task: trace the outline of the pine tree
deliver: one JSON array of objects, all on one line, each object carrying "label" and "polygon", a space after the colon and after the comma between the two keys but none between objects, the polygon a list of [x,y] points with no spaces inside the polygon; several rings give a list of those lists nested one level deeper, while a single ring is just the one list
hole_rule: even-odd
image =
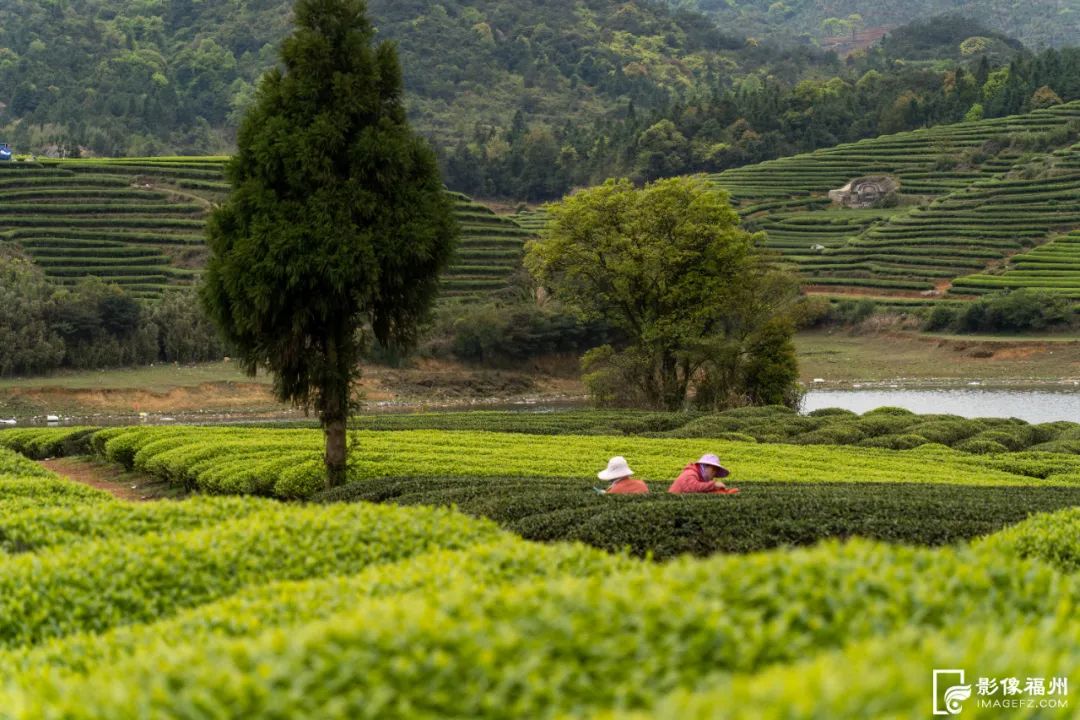
[{"label": "pine tree", "polygon": [[272,372],[277,397],[317,411],[326,436],[326,469],[331,487],[344,481],[346,465],[346,425],[364,346],[373,339],[388,347],[410,346],[437,293],[438,275],[448,262],[457,232],[450,198],[442,186],[433,152],[408,126],[402,98],[402,74],[393,45],[375,44],[363,0],[298,0],[295,9],[295,32],[282,43],[282,68],[267,73],[239,130],[238,152],[227,168],[232,191],[228,200],[213,213],[206,233],[211,253],[201,293],[206,309],[235,348],[245,370],[253,374],[260,366]]}]

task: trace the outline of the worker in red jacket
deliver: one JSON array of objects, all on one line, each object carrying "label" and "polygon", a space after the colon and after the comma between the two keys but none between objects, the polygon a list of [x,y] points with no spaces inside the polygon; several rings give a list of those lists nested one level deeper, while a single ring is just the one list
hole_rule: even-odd
[{"label": "worker in red jacket", "polygon": [[738,492],[738,488],[728,488],[724,483],[719,482],[718,478],[725,478],[731,473],[721,465],[718,458],[715,454],[705,454],[697,462],[687,465],[682,472],[669,488],[667,492],[677,494],[734,494]]},{"label": "worker in red jacket", "polygon": [[629,467],[625,457],[617,456],[610,459],[606,469],[598,473],[598,478],[607,481],[613,481],[604,494],[644,494],[649,492],[648,487],[643,481],[633,478],[633,472]]}]

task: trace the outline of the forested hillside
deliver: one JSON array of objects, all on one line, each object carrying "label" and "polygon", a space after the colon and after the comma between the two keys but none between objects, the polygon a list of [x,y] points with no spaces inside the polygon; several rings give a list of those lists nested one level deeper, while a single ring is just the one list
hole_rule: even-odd
[{"label": "forested hillside", "polygon": [[[477,0],[370,0],[371,13],[380,35],[398,42],[413,125],[434,142],[449,188],[471,195],[540,201],[618,174],[642,180],[691,172],[711,172],[846,142],[940,123],[1004,116],[1080,97],[1080,51],[1066,50],[1032,54],[1012,39],[963,16],[934,18],[894,30],[880,45],[844,59],[807,44],[777,45],[745,39],[755,29],[753,18],[720,23],[649,0],[615,3],[587,0],[481,2]],[[131,0],[10,1],[0,5],[0,140],[13,143],[17,153],[114,156],[231,153],[234,129],[262,73],[276,62],[276,47],[289,22],[289,0],[148,3]]]},{"label": "forested hillside", "polygon": [[[20,144],[39,148],[46,144],[82,145],[102,154],[145,154],[168,150],[199,152],[226,149],[239,109],[247,105],[259,76],[276,62],[276,48],[289,23],[291,0],[146,3],[127,0],[13,0],[0,6],[0,121]],[[677,16],[662,6],[636,0],[616,4],[597,0],[564,0],[536,4],[518,0],[496,3],[456,0],[436,4],[414,0],[371,0],[369,10],[381,35],[398,42],[415,116],[421,128],[441,141],[479,123],[508,123],[517,108],[530,117],[552,121],[599,115],[627,97],[650,107],[678,91],[729,72],[733,62],[714,51],[742,47],[743,40],[725,37],[700,17]],[[27,127],[13,126],[21,118]]]},{"label": "forested hillside", "polygon": [[1080,4],[1075,0],[1026,0],[1022,2],[1011,0],[905,0],[901,2],[877,2],[865,0],[668,0],[673,6],[703,11],[717,19],[722,26],[738,25],[749,35],[759,37],[789,36],[817,39],[847,31],[856,31],[875,26],[894,27],[939,14],[955,12],[983,20],[989,27],[1020,39],[1032,47],[1073,45],[1080,34]]}]

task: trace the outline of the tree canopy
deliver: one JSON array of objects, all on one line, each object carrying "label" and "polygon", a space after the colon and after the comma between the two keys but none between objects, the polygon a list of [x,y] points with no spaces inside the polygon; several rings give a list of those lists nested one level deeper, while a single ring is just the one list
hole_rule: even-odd
[{"label": "tree canopy", "polygon": [[[665,0],[672,6],[704,12],[724,26],[738,26],[749,35],[757,37],[780,37],[813,39],[823,34],[838,34],[835,28],[823,29],[823,24],[832,19],[850,22],[852,14],[867,26],[884,26],[892,28],[945,13],[955,13],[984,20],[994,30],[1018,38],[1031,47],[1060,46],[1074,43],[1080,29],[1080,19],[1070,4],[1051,0],[1030,0],[1023,2],[1008,0],[905,0],[901,2],[877,2],[873,0],[832,0],[826,3],[819,0]],[[844,30],[852,32],[850,23]]]},{"label": "tree canopy", "polygon": [[[699,3],[720,20],[648,0],[561,0],[538,3],[525,0],[370,0],[370,13],[380,39],[396,40],[404,67],[410,122],[436,148],[448,187],[471,195],[545,201],[611,176],[630,175],[639,180],[690,172],[709,172],[885,133],[963,119],[978,102],[985,117],[1025,111],[1034,92],[1045,85],[1065,101],[1080,98],[1080,50],[1030,55],[1008,36],[1023,18],[1043,18],[1048,0],[1026,5],[974,0],[960,4],[967,16],[932,17],[958,3],[928,0],[909,18],[901,2],[886,8],[891,34],[882,44],[842,58],[815,45],[821,38],[792,36],[784,28],[813,29],[834,15],[853,29],[853,14],[879,24],[879,10],[854,2],[841,3],[777,2]],[[0,140],[13,143],[17,152],[115,155],[232,153],[240,118],[254,99],[258,77],[279,63],[277,50],[290,25],[292,0],[126,2],[121,0],[9,1],[0,4]],[[1010,67],[1017,90],[991,100],[997,84],[984,88],[989,71]],[[1046,26],[1055,30],[1070,27],[1067,16]],[[992,13],[972,11],[977,2],[994,5]],[[915,17],[912,28],[896,27]],[[870,72],[877,82],[860,83]]]},{"label": "tree canopy", "polygon": [[261,81],[254,105],[246,115],[239,131],[238,152],[227,169],[233,191],[228,201],[214,212],[208,225],[209,260],[203,290],[206,307],[250,373],[263,366],[272,372],[277,396],[317,410],[327,433],[327,466],[331,483],[341,482],[345,465],[345,423],[363,346],[370,338],[386,345],[410,345],[437,292],[438,274],[449,260],[456,232],[450,199],[441,184],[433,151],[408,127],[403,104],[401,70],[392,43],[373,44],[374,34],[362,0],[300,0],[296,7],[296,30],[282,45],[283,70],[273,70]]},{"label": "tree canopy", "polygon": [[[575,194],[550,207],[551,219],[540,239],[529,244],[525,262],[538,281],[562,301],[587,317],[604,317],[623,337],[624,341],[594,349],[583,359],[588,382],[596,400],[671,409],[683,408],[693,391],[705,405],[723,406],[783,397],[795,384],[794,364],[773,363],[767,370],[760,352],[787,352],[782,339],[793,331],[784,321],[796,288],[793,278],[772,268],[757,246],[760,238],[741,229],[725,193],[698,177],[661,180],[639,189],[627,180],[615,180]],[[779,384],[779,393],[758,386],[763,383]]]}]

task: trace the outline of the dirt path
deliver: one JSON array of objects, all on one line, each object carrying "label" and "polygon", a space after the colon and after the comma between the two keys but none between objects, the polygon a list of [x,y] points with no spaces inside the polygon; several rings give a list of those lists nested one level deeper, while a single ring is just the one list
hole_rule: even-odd
[{"label": "dirt path", "polygon": [[118,499],[133,502],[143,502],[157,499],[156,495],[149,490],[151,483],[148,479],[135,476],[113,465],[84,458],[62,458],[40,461],[39,464],[51,471],[76,482],[108,492]]}]

